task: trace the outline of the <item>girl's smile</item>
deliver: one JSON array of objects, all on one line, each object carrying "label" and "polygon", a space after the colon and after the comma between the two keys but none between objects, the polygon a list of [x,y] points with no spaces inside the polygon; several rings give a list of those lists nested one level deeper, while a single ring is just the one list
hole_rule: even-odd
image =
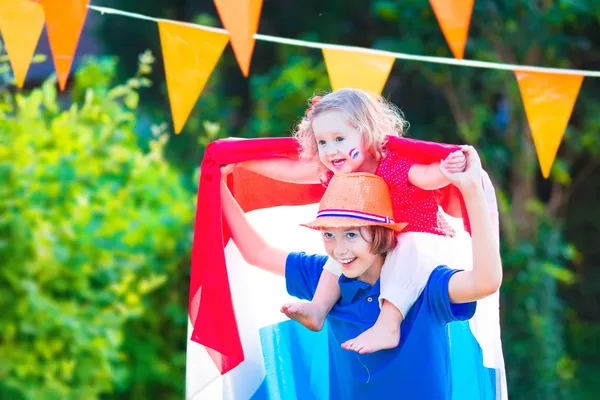
[{"label": "girl's smile", "polygon": [[337,174],[341,173],[362,172],[374,172],[377,164],[373,156],[369,153],[365,147],[362,135],[359,129],[355,128],[351,123],[347,114],[338,110],[331,110],[318,115],[313,119],[312,126],[317,144],[320,161],[330,170]]}]

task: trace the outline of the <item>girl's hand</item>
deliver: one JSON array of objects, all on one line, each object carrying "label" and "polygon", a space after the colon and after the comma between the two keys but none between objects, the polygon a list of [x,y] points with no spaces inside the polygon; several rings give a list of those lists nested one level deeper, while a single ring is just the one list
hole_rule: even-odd
[{"label": "girl's hand", "polygon": [[462,172],[451,172],[446,166],[446,160],[442,160],[440,164],[440,171],[448,180],[462,191],[467,191],[478,188],[481,188],[481,161],[477,152],[472,146],[462,146],[461,149],[466,158],[466,169]]},{"label": "girl's hand", "polygon": [[459,150],[452,153],[448,155],[444,161],[445,168],[448,172],[453,173],[464,172],[466,167],[466,157],[463,151]]}]

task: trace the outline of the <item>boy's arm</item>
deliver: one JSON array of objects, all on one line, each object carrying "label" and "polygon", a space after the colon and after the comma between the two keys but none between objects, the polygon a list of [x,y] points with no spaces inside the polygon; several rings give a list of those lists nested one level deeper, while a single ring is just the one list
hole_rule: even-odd
[{"label": "boy's arm", "polygon": [[292,183],[305,184],[321,183],[318,178],[316,169],[297,160],[282,158],[277,159],[257,160],[246,161],[238,164],[238,166],[249,171],[262,175],[275,180]]},{"label": "boy's arm", "polygon": [[265,270],[281,276],[285,276],[285,270],[286,262],[289,252],[274,247],[268,244],[265,240],[251,225],[242,209],[234,198],[224,182],[222,180],[221,185],[221,193],[223,213],[231,231],[232,238],[245,261],[250,264]]},{"label": "boy's arm", "polygon": [[455,274],[450,278],[448,289],[449,296],[452,303],[464,303],[478,300],[496,292],[501,285],[503,273],[499,249],[489,214],[483,189],[481,185],[481,165],[478,155],[471,146],[465,146],[464,150],[467,154],[467,170],[463,173],[447,174],[453,184],[459,188],[463,196],[471,224],[473,267],[471,271],[462,271]]},{"label": "boy's arm", "polygon": [[[411,167],[408,173],[408,179],[410,183],[424,190],[436,190],[445,187],[452,182],[440,171],[440,163],[436,162],[428,165],[416,164]],[[445,159],[445,167],[452,173],[465,171],[466,159],[463,153],[459,151],[452,153]]]}]

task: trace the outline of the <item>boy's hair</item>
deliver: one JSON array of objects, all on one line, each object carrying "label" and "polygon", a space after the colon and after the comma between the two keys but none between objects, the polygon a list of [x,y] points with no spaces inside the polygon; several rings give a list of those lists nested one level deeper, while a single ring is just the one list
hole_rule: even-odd
[{"label": "boy's hair", "polygon": [[[320,162],[318,155],[318,149],[314,132],[312,128],[312,120],[319,114],[332,110],[339,110],[345,112],[350,118],[350,122],[362,133],[367,148],[372,152],[376,159],[381,159],[385,154],[386,136],[403,136],[404,132],[408,125],[401,111],[394,105],[382,97],[357,89],[346,88],[329,93],[318,100],[309,110],[298,125],[294,135],[300,146],[300,160],[313,165],[318,169],[319,178],[323,179],[327,171],[326,167]],[[309,103],[313,103],[312,98]]]},{"label": "boy's hair", "polygon": [[371,253],[384,256],[394,248],[397,244],[397,239],[396,232],[389,228],[375,225],[376,226],[369,226],[368,229],[370,229],[372,236],[371,249]]}]

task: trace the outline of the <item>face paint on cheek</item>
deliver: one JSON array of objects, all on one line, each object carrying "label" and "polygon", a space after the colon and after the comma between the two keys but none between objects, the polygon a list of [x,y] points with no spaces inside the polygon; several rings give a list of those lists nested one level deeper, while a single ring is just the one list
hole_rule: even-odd
[{"label": "face paint on cheek", "polygon": [[352,159],[356,159],[358,157],[359,153],[359,151],[355,148],[354,148],[349,151],[349,155]]}]

